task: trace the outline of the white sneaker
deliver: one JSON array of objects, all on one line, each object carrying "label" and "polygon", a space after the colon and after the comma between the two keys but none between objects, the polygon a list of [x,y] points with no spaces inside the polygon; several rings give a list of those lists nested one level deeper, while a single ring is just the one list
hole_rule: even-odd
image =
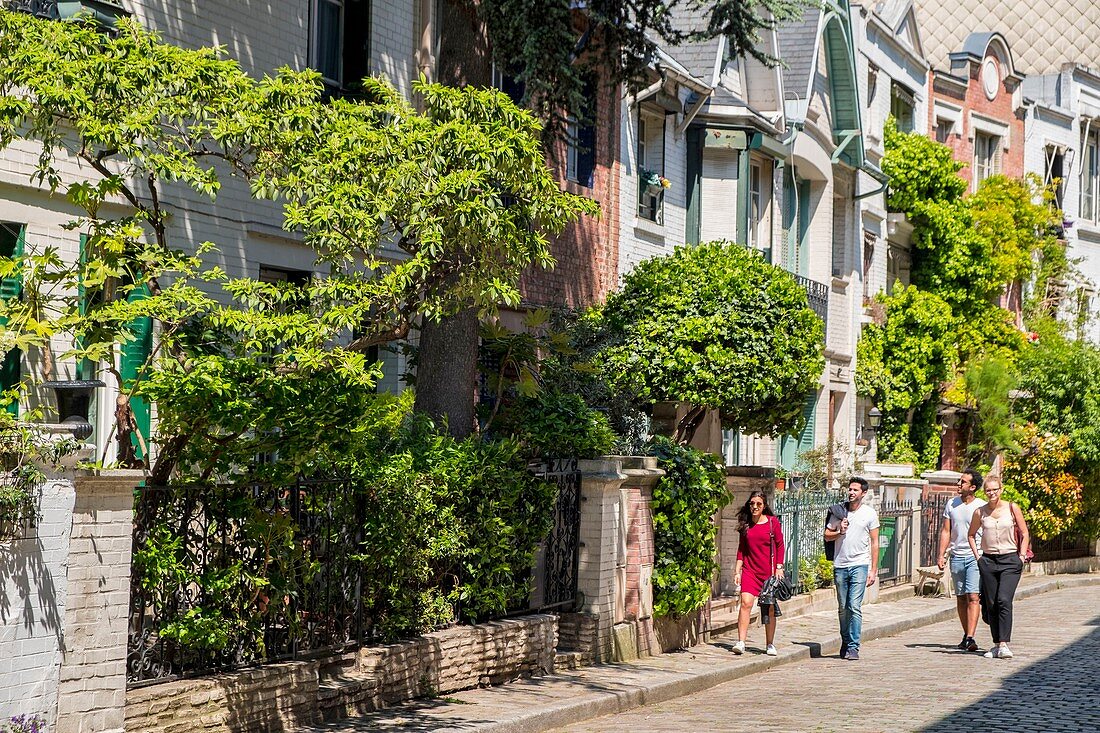
[{"label": "white sneaker", "polygon": [[1001,658],[1001,647],[995,646],[985,653],[984,653],[983,657],[988,658]]},{"label": "white sneaker", "polygon": [[1004,659],[1010,659],[1014,657],[1013,653],[1007,645],[1003,645],[1000,650],[999,658]]},{"label": "white sneaker", "polygon": [[766,648],[766,652],[765,653],[769,656],[777,656],[777,650],[774,644],[768,644]]},{"label": "white sneaker", "polygon": [[745,641],[739,639],[733,647],[733,653],[737,655],[742,655],[745,651]]}]

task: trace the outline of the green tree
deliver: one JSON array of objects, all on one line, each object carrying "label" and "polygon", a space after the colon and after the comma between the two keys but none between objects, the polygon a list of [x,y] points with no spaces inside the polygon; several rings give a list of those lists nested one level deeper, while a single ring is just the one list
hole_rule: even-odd
[{"label": "green tree", "polygon": [[[518,274],[528,266],[552,266],[547,236],[583,213],[597,213],[595,203],[560,191],[541,154],[538,122],[498,91],[417,85],[423,111],[417,111],[384,80],[365,80],[362,100],[324,102],[318,74],[286,70],[256,81],[215,49],[186,50],[167,45],[132,21],[122,21],[116,34],[104,37],[92,24],[44,22],[19,13],[0,12],[0,147],[27,140],[42,146],[36,178],[51,190],[62,190],[82,214],[71,225],[89,233],[84,259],[73,263],[32,243],[28,254],[3,263],[4,274],[19,274],[50,302],[6,301],[4,345],[43,346],[55,335],[68,334],[77,345],[63,356],[112,364],[119,348],[134,338],[131,325],[138,316],[159,321],[161,352],[181,364],[196,358],[266,359],[274,372],[336,370],[360,382],[374,378],[362,355],[371,345],[403,336],[418,321],[436,322],[459,311],[490,311],[499,304],[518,304]],[[203,267],[201,257],[213,245],[191,241],[170,223],[165,201],[188,189],[209,199],[217,195],[227,171],[248,181],[254,195],[285,203],[285,228],[301,232],[331,273],[302,287],[235,280],[223,283],[228,296],[208,297],[225,273]],[[123,462],[137,462],[128,434],[133,424],[120,407],[118,434]],[[94,173],[71,183],[61,173],[75,159]],[[127,384],[114,372],[125,395],[135,395],[148,372]],[[158,475],[165,476],[182,446],[174,446]],[[359,336],[346,347],[344,336],[353,331]],[[192,433],[173,436],[184,443]]]},{"label": "green tree", "polygon": [[808,308],[806,293],[790,274],[765,262],[755,252],[734,243],[721,241],[677,248],[672,254],[642,262],[624,278],[622,291],[610,295],[602,314],[608,343],[595,358],[611,385],[650,403],[661,401],[685,401],[693,406],[676,431],[675,440],[689,442],[707,409],[717,409],[725,426],[752,433],[787,434],[798,429],[806,394],[814,389],[824,368],[822,320]]}]

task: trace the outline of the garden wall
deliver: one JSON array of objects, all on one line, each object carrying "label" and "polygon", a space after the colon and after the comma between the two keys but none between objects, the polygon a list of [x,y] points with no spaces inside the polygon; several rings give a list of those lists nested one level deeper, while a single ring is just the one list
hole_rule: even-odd
[{"label": "garden wall", "polygon": [[41,487],[40,504],[41,517],[36,527],[17,532],[14,538],[0,541],[0,677],[0,721],[19,714],[43,716],[52,731],[55,719],[67,590],[66,564],[68,560],[75,490],[72,480],[50,480]]},{"label": "garden wall", "polygon": [[271,665],[231,674],[166,683],[130,690],[126,698],[126,730],[135,733],[174,733],[178,731],[202,731],[206,733],[235,733],[290,730],[298,726],[357,712],[362,713],[418,696],[440,694],[552,672],[557,633],[557,617],[551,615],[538,614],[469,626],[457,626],[392,644],[364,647],[356,653],[317,660]]}]

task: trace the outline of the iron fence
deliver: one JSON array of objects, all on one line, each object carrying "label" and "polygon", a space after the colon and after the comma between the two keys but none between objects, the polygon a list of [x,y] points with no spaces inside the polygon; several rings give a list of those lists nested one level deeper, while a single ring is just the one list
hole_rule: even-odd
[{"label": "iron fence", "polygon": [[186,676],[296,658],[324,650],[340,649],[365,640],[370,631],[361,600],[361,566],[353,558],[363,541],[363,495],[339,480],[303,480],[286,487],[227,485],[141,488],[135,510],[127,678],[132,687]]},{"label": "iron fence", "polygon": [[815,281],[800,275],[794,274],[796,280],[805,290],[807,294],[809,307],[812,311],[818,315],[827,326],[828,318],[828,311],[829,289],[825,284]]},{"label": "iron fence", "polygon": [[879,531],[879,550],[878,581],[885,585],[894,585],[909,581],[912,576],[913,516],[916,506],[911,502],[881,502],[877,508],[880,526]]},{"label": "iron fence", "polygon": [[944,522],[944,512],[947,505],[957,494],[953,492],[933,492],[928,494],[922,499],[921,510],[921,547],[920,566],[926,567],[937,564],[938,559],[939,534]]},{"label": "iron fence", "polygon": [[1040,562],[1085,557],[1089,556],[1093,542],[1087,538],[1068,535],[1059,535],[1045,540],[1032,537],[1032,550],[1035,556],[1033,561]]},{"label": "iron fence", "polygon": [[554,609],[568,610],[575,604],[577,593],[581,490],[581,474],[578,467],[578,462],[576,458],[554,460],[542,466],[536,474],[541,478],[556,485],[558,492],[553,511],[553,526],[545,544],[544,567],[541,579],[541,603],[537,606],[542,610]]},{"label": "iron fence", "polygon": [[834,504],[846,500],[846,491],[801,491],[776,494],[774,510],[782,525],[786,546],[784,562],[788,576],[800,593],[817,584],[806,577],[801,562],[805,559],[810,566],[805,569],[811,571],[817,560],[824,552],[824,528],[827,510]]}]

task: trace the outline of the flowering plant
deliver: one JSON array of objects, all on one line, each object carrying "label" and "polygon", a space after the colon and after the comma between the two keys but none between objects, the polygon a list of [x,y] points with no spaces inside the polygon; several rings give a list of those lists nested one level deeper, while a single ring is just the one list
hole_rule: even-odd
[{"label": "flowering plant", "polygon": [[660,187],[664,189],[669,189],[672,185],[670,180],[655,171],[644,169],[641,172],[641,180],[644,186],[651,188],[655,188]]},{"label": "flowering plant", "polygon": [[11,717],[9,723],[3,730],[13,733],[46,733],[46,728],[45,721],[39,714],[33,715],[18,715]]}]

